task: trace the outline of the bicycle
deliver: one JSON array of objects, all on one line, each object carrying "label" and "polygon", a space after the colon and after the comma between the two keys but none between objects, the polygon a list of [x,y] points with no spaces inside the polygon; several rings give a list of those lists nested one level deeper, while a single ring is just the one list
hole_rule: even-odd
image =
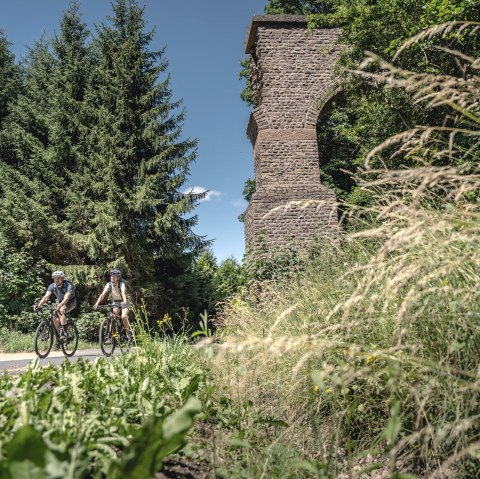
[{"label": "bicycle", "polygon": [[63,352],[65,356],[70,357],[74,355],[77,349],[79,340],[78,331],[73,319],[67,317],[67,339],[62,342],[54,321],[56,305],[53,304],[43,306],[37,310],[37,314],[43,309],[50,311],[48,319],[41,321],[36,330],[34,341],[34,346],[37,356],[42,359],[48,356],[52,348],[54,336],[56,338],[56,342],[60,344]]},{"label": "bicycle", "polygon": [[119,304],[113,303],[108,305],[102,305],[97,307],[98,310],[108,310],[107,318],[102,321],[99,331],[99,342],[100,348],[103,354],[108,357],[112,356],[117,344],[122,352],[126,352],[130,349],[132,340],[127,337],[127,331],[121,319],[120,315],[115,315],[113,311],[116,308],[120,308]]}]

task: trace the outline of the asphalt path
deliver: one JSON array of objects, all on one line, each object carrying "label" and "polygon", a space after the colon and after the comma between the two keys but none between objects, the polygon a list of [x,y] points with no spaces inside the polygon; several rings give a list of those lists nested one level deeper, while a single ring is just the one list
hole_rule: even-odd
[{"label": "asphalt path", "polygon": [[[0,371],[21,371],[27,368],[30,363],[37,358],[36,353],[0,353]],[[39,359],[40,365],[46,366],[50,364],[57,365],[61,364],[66,360],[75,361],[81,358],[92,361],[96,358],[103,355],[100,349],[87,349],[77,351],[73,357],[66,358],[61,351],[52,351],[47,358]]]}]

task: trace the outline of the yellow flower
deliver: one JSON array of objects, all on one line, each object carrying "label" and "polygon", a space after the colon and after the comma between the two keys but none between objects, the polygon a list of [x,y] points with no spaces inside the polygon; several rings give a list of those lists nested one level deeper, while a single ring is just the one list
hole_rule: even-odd
[{"label": "yellow flower", "polygon": [[171,316],[167,313],[165,313],[165,314],[161,320],[157,320],[157,324],[159,327],[163,324],[168,322],[172,320]]},{"label": "yellow flower", "polygon": [[374,359],[374,357],[370,355],[369,354],[366,358],[366,365],[368,365],[372,363]]},{"label": "yellow flower", "polygon": [[332,389],[329,387],[328,386],[325,390],[325,391],[327,394],[331,394],[332,393]]},{"label": "yellow flower", "polygon": [[319,388],[316,384],[313,389],[315,391],[313,392],[318,392],[319,390]]}]

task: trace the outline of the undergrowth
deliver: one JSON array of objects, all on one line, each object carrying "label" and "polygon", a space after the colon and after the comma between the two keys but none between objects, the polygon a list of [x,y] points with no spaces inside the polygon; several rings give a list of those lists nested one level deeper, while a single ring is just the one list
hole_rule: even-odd
[{"label": "undergrowth", "polygon": [[[241,424],[221,431],[216,437],[219,463],[239,477],[291,477],[301,473],[316,477],[366,477],[377,473],[387,477],[443,477],[470,478],[480,476],[480,284],[479,140],[480,94],[479,60],[454,51],[445,51],[459,62],[464,74],[458,78],[404,71],[371,55],[357,74],[407,90],[424,108],[449,107],[452,112],[441,127],[416,127],[386,141],[368,156],[361,187],[372,200],[371,206],[349,211],[361,227],[337,243],[322,246],[320,255],[295,278],[257,285],[253,296],[231,300],[219,321],[220,345],[205,339],[204,346],[215,350],[213,373],[223,401],[245,418]],[[456,22],[436,27],[406,44],[405,48],[436,35],[478,35],[478,24]],[[392,170],[375,158],[397,146],[396,155],[403,155],[417,167]]]}]

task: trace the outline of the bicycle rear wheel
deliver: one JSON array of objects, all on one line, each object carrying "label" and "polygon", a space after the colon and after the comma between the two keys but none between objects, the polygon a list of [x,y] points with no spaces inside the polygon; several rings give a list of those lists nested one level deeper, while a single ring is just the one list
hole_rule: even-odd
[{"label": "bicycle rear wheel", "polygon": [[104,319],[100,326],[99,333],[99,342],[100,348],[103,354],[108,357],[112,356],[115,349],[116,343],[116,337],[117,333],[114,321],[110,317],[105,319]]},{"label": "bicycle rear wheel", "polygon": [[133,345],[133,339],[127,340],[125,331],[124,328],[119,339],[119,346],[122,353],[124,353],[129,352]]},{"label": "bicycle rear wheel", "polygon": [[76,326],[73,320],[69,320],[67,328],[67,340],[64,342],[61,341],[61,345],[63,352],[65,356],[70,357],[74,355],[77,349],[79,337],[78,336],[78,331]]},{"label": "bicycle rear wheel", "polygon": [[43,358],[47,357],[51,350],[53,341],[53,330],[52,325],[50,321],[42,321],[38,326],[35,334],[34,343],[35,352],[39,358]]}]

